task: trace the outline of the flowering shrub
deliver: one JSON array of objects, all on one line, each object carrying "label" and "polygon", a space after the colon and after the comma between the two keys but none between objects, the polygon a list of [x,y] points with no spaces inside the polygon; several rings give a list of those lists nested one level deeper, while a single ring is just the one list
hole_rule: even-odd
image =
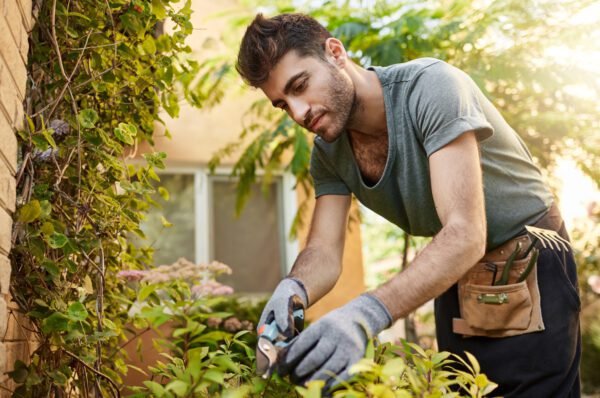
[{"label": "flowering shrub", "polygon": [[147,270],[128,270],[120,271],[117,275],[126,280],[132,282],[146,282],[150,284],[180,280],[186,281],[192,285],[191,290],[194,296],[198,298],[209,295],[226,295],[233,294],[233,289],[216,281],[216,277],[223,274],[231,274],[231,268],[225,264],[215,261],[209,264],[195,264],[184,258],[180,258],[174,263],[170,265],[163,265]]},{"label": "flowering shrub", "polygon": [[[255,375],[255,347],[258,340],[253,328],[263,303],[251,303],[235,297],[222,295],[233,291],[215,280],[219,274],[231,272],[225,264],[197,265],[181,258],[175,264],[146,271],[122,271],[119,275],[134,284],[137,289],[136,311],[130,311],[137,328],[157,328],[170,322],[171,328],[163,337],[154,342],[166,350],[162,359],[149,368],[149,380],[144,381],[143,386],[131,387],[131,398],[157,397],[162,398],[191,397],[280,397],[289,395],[310,398],[323,397],[323,382],[310,382],[307,386],[294,386],[276,374],[266,381]],[[331,394],[335,397],[484,397],[497,386],[481,373],[475,358],[466,353],[466,360],[445,352],[439,353],[406,343],[399,347],[388,343],[376,346],[371,340],[364,359],[351,368],[352,380],[341,383]]]},{"label": "flowering shrub", "polygon": [[[204,397],[246,393],[250,385],[255,390],[266,384],[254,374],[254,348],[256,344],[255,323],[243,317],[243,313],[252,313],[254,321],[262,304],[257,302],[256,309],[250,310],[251,305],[236,297],[227,297],[233,293],[233,289],[216,281],[218,275],[231,273],[231,269],[222,263],[196,264],[180,258],[175,264],[162,266],[146,271],[123,271],[118,274],[137,290],[137,298],[131,305],[129,312],[137,329],[151,328],[158,330],[162,325],[171,324],[168,333],[154,341],[168,353],[164,355],[165,361],[160,361],[150,367],[149,379],[142,386],[130,387],[134,394],[130,397],[174,397],[193,396]],[[292,391],[293,386],[285,385],[285,390]],[[240,312],[240,306],[245,306],[245,310]]]}]

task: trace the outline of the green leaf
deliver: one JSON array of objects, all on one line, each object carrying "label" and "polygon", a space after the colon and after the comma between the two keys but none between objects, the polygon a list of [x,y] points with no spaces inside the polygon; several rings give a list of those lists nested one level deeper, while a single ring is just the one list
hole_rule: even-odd
[{"label": "green leaf", "polygon": [[78,120],[80,124],[83,128],[93,128],[98,121],[99,117],[97,113],[94,109],[84,109],[79,113],[78,118]]},{"label": "green leaf", "polygon": [[209,347],[203,346],[205,347],[198,347],[190,349],[187,352],[188,357],[190,362],[201,362],[201,360],[207,356],[209,352]]},{"label": "green leaf", "polygon": [[350,374],[365,373],[371,372],[377,365],[372,359],[364,358],[358,362],[351,366],[349,372]]},{"label": "green leaf", "polygon": [[169,193],[167,189],[161,186],[162,187],[158,187],[158,192],[161,197],[166,201],[168,201],[170,197]]},{"label": "green leaf", "polygon": [[155,41],[152,36],[148,35],[142,44],[142,46],[145,52],[149,55],[154,55],[156,52],[156,46]]},{"label": "green leaf", "polygon": [[440,364],[442,362],[448,358],[451,354],[449,352],[443,351],[445,352],[437,352],[432,355],[431,359],[433,364],[436,365]]},{"label": "green leaf", "polygon": [[390,377],[395,376],[399,377],[403,373],[406,368],[406,362],[401,358],[394,358],[387,361],[383,367],[381,371],[383,375]]},{"label": "green leaf", "polygon": [[165,162],[164,162],[167,157],[166,153],[161,151],[157,151],[157,152],[148,153],[143,155],[143,157],[147,160],[148,164],[159,169],[165,169]]},{"label": "green leaf", "polygon": [[365,358],[367,358],[373,360],[375,356],[375,349],[373,340],[369,340],[366,347]]},{"label": "green leaf", "polygon": [[135,136],[137,135],[137,129],[134,125],[127,123],[119,123],[118,127],[114,128],[114,133],[117,138],[121,141],[129,145],[133,145]]},{"label": "green leaf", "polygon": [[467,357],[472,366],[475,375],[480,373],[480,366],[475,356],[470,353],[466,351],[465,350],[465,354]]},{"label": "green leaf", "polygon": [[485,374],[478,374],[475,378],[475,384],[479,389],[483,389],[488,383],[489,382],[488,379]]},{"label": "green leaf", "polygon": [[50,145],[52,148],[56,149],[57,147],[56,143],[53,137],[52,136],[53,130],[51,129],[45,129],[47,130],[42,130],[41,133],[46,140]]},{"label": "green leaf", "polygon": [[422,357],[427,359],[427,355],[423,348],[416,344],[412,343],[408,343],[408,346]]},{"label": "green leaf", "polygon": [[166,385],[166,390],[169,391],[173,391],[178,397],[182,397],[185,396],[190,386],[188,384],[181,380],[175,380]]},{"label": "green leaf", "polygon": [[161,223],[163,227],[168,228],[172,227],[173,225],[172,223],[167,220],[164,216],[161,216]]},{"label": "green leaf", "polygon": [[26,119],[27,120],[29,129],[32,134],[36,131],[35,126],[33,121],[29,115],[25,115]]},{"label": "green leaf", "polygon": [[24,223],[30,223],[34,221],[39,218],[42,212],[39,200],[33,200],[27,203],[19,210],[18,221]]},{"label": "green leaf", "polygon": [[219,371],[215,369],[209,369],[204,373],[203,378],[203,379],[222,385],[224,384],[224,375],[222,371]]},{"label": "green leaf", "polygon": [[51,235],[54,231],[54,226],[53,224],[49,222],[45,222],[41,227],[40,230],[43,234],[47,235]]},{"label": "green leaf", "polygon": [[160,398],[164,396],[165,394],[165,390],[163,386],[153,381],[144,381],[143,383],[152,393],[156,398]]},{"label": "green leaf", "polygon": [[322,390],[325,384],[324,380],[315,380],[307,383],[307,388],[297,387],[296,388],[301,397],[306,398],[322,398]]},{"label": "green leaf", "polygon": [[42,218],[46,218],[46,217],[50,216],[50,215],[52,211],[52,206],[48,200],[42,200],[41,202],[40,200],[41,214]]},{"label": "green leaf", "polygon": [[91,19],[83,14],[76,12],[70,12],[69,11],[68,16],[75,16],[83,19],[89,22],[91,22]]},{"label": "green leaf", "polygon": [[55,262],[48,260],[42,263],[43,266],[49,274],[53,277],[57,277],[60,273],[60,271],[58,267]]},{"label": "green leaf", "polygon": [[8,374],[16,383],[21,384],[25,382],[29,373],[28,367],[25,363],[20,360],[16,360],[15,364],[14,365],[14,370],[10,372],[8,372]]},{"label": "green leaf", "polygon": [[69,241],[67,237],[63,234],[54,232],[48,239],[48,245],[49,243],[50,247],[56,249],[64,247],[68,242]]},{"label": "green leaf", "polygon": [[156,284],[148,284],[141,288],[138,294],[137,300],[139,301],[143,301],[147,299],[149,295],[153,293],[158,287]]},{"label": "green leaf", "polygon": [[128,135],[127,134],[124,130],[118,127],[113,130],[116,137],[116,138],[125,143],[129,145],[133,145],[134,141],[132,137]]},{"label": "green leaf", "polygon": [[291,170],[294,175],[299,175],[302,171],[307,169],[310,159],[310,155],[311,151],[308,143],[306,135],[304,132],[296,130],[295,138],[294,143],[294,155],[291,162]]},{"label": "green leaf", "polygon": [[85,321],[87,318],[89,314],[84,305],[80,302],[74,302],[74,303],[70,305],[67,312],[70,319],[74,321]]},{"label": "green leaf", "polygon": [[45,333],[49,333],[57,331],[64,331],[68,329],[68,325],[69,319],[65,314],[59,312],[55,312],[47,318],[43,320],[42,325],[42,331]]},{"label": "green leaf", "polygon": [[251,396],[250,392],[252,387],[248,385],[245,385],[231,389],[228,389],[223,392],[222,398],[245,398]]},{"label": "green leaf", "polygon": [[160,20],[165,19],[166,15],[167,15],[165,7],[161,0],[152,0],[152,11],[156,17]]},{"label": "green leaf", "polygon": [[66,385],[68,381],[68,377],[65,374],[58,370],[49,373],[51,377],[55,382],[57,384],[62,386]]}]

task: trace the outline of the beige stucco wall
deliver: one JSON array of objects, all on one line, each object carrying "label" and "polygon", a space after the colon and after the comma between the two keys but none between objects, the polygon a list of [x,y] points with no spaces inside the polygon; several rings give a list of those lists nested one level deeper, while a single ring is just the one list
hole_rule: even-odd
[{"label": "beige stucco wall", "polygon": [[12,370],[15,359],[28,360],[30,352],[29,340],[31,336],[25,329],[29,324],[24,316],[20,314],[15,303],[11,301],[9,290],[11,271],[11,265],[8,257],[11,247],[12,216],[15,211],[15,177],[17,165],[17,143],[15,132],[23,126],[24,113],[23,106],[26,90],[26,69],[28,46],[28,34],[33,27],[32,8],[32,0],[0,0],[0,342],[0,384],[4,387],[0,393],[0,397],[10,396],[9,392],[14,386],[9,381],[5,372]]},{"label": "beige stucco wall", "polygon": [[[237,138],[242,129],[245,112],[254,101],[262,97],[261,93],[255,90],[244,90],[241,81],[232,85],[221,105],[209,109],[197,110],[183,104],[179,118],[173,120],[166,115],[162,116],[173,139],[157,137],[155,141],[155,149],[167,152],[167,164],[173,166],[205,166],[214,153]],[[200,63],[211,56],[237,50],[237,41],[227,43],[223,42],[223,32],[232,32],[225,18],[215,18],[214,15],[225,10],[239,9],[235,0],[225,0],[218,2],[207,0],[196,0],[192,3],[194,8],[193,21],[195,31],[187,41]],[[313,319],[359,294],[364,290],[360,233],[359,227],[356,223],[348,232],[344,256],[344,271],[338,283],[332,292],[315,305],[308,314]],[[305,216],[306,222],[298,235],[301,248],[306,238],[312,207],[311,203]],[[236,157],[235,155],[224,161],[225,166],[232,165]],[[298,204],[304,199],[302,192],[298,192]]]}]

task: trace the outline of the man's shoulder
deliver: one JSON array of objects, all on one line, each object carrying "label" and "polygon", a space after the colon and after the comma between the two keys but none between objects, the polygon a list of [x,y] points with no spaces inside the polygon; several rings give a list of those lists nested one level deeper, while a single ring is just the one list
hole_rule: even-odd
[{"label": "man's shoulder", "polygon": [[413,80],[423,72],[433,65],[440,64],[445,64],[445,62],[439,59],[428,57],[424,57],[401,63],[391,65],[383,67],[379,66],[372,66],[368,69],[374,70],[377,74],[383,86],[390,84],[401,82],[408,82]]}]

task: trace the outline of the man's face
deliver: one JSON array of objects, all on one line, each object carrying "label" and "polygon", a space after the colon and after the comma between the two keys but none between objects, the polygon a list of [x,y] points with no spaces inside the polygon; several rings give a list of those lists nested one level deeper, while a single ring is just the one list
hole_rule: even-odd
[{"label": "man's face", "polygon": [[294,51],[290,51],[280,60],[272,70],[267,81],[259,87],[272,102],[275,107],[283,109],[300,125],[323,138],[327,142],[332,142],[338,138],[346,128],[352,113],[355,101],[355,90],[350,78],[332,63],[311,56],[301,57]]}]

